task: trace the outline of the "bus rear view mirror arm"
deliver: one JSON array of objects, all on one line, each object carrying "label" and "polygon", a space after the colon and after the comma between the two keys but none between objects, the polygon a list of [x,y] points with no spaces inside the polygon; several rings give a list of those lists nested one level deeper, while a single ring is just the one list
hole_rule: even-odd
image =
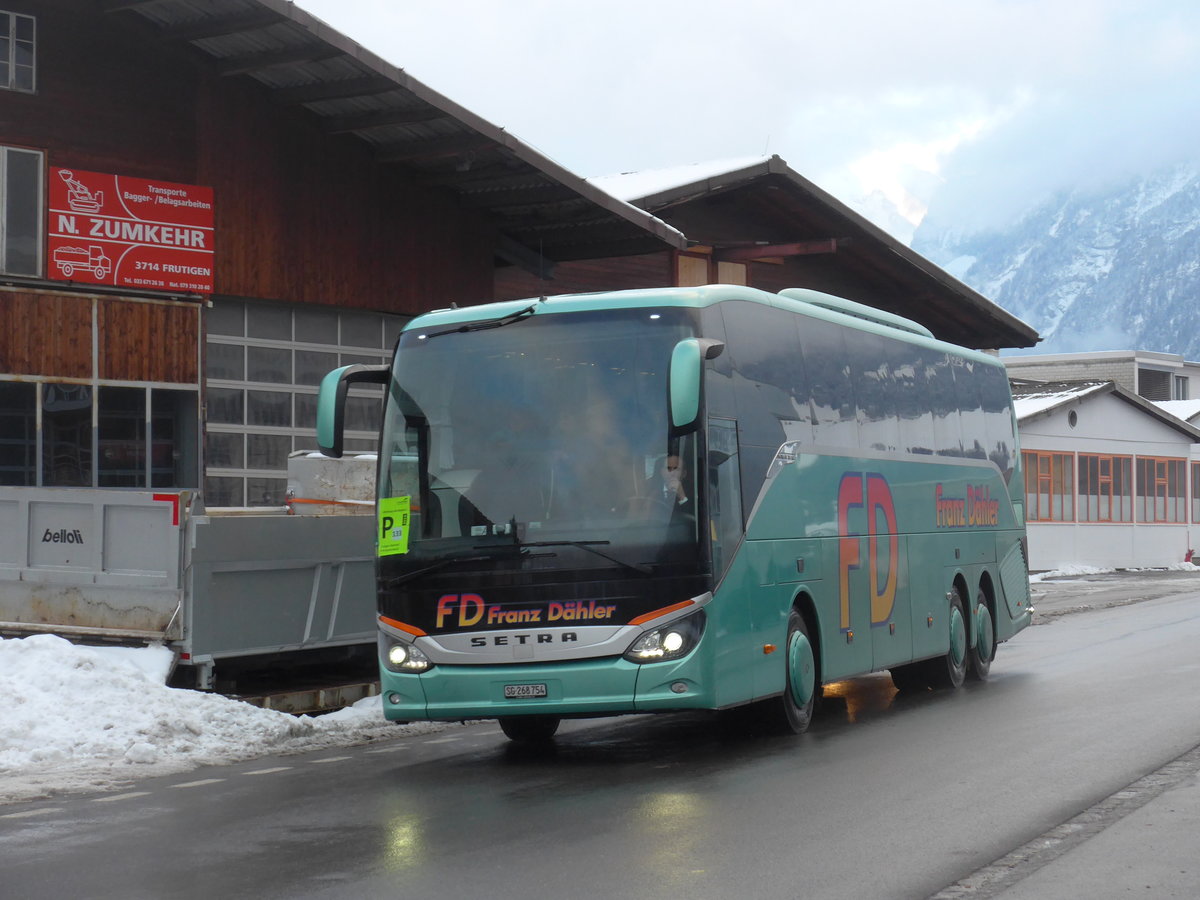
[{"label": "bus rear view mirror arm", "polygon": [[341,367],[328,373],[322,380],[318,397],[317,418],[317,439],[320,452],[332,458],[340,458],[343,453],[344,415],[348,389],[353,384],[374,384],[387,385],[391,368],[386,365],[371,366],[356,364]]}]

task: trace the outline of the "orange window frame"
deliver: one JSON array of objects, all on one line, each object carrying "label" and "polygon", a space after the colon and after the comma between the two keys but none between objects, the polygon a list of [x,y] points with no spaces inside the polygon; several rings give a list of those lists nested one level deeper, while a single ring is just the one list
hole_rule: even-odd
[{"label": "orange window frame", "polygon": [[1075,499],[1074,454],[1068,452],[1022,450],[1025,478],[1026,522],[1075,522]]},{"label": "orange window frame", "polygon": [[[1132,523],[1134,516],[1133,456],[1105,454],[1079,453],[1077,457],[1077,518],[1078,522],[1101,523]],[[1098,500],[1096,512],[1092,513],[1088,502],[1094,497]],[[1107,500],[1107,514],[1104,510],[1103,500]]]},{"label": "orange window frame", "polygon": [[1180,458],[1142,456],[1137,458],[1135,466],[1136,495],[1135,502],[1135,517],[1138,522],[1149,524],[1182,524],[1187,522],[1186,496],[1187,460]]}]

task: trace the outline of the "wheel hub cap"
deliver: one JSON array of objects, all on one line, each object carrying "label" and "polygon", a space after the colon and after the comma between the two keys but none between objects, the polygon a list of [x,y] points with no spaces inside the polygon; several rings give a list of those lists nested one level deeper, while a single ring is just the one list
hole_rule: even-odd
[{"label": "wheel hub cap", "polygon": [[965,658],[965,653],[967,645],[967,632],[963,618],[958,607],[954,606],[951,610],[950,617],[950,650],[951,656],[956,666],[962,664]]},{"label": "wheel hub cap", "polygon": [[815,670],[815,659],[811,643],[803,633],[797,632],[792,635],[788,648],[788,658],[791,692],[794,702],[801,707],[807,706],[814,693],[816,679]]}]

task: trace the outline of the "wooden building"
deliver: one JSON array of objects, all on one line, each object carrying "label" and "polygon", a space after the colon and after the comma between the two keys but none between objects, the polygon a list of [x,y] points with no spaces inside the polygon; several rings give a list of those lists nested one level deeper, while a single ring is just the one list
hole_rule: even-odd
[{"label": "wooden building", "polygon": [[497,270],[499,298],[629,287],[724,283],[745,284],[772,292],[793,286],[825,291],[918,321],[942,339],[973,348],[991,350],[1033,346],[1040,339],[1032,328],[957,280],[791,169],[778,155],[722,168],[683,167],[660,173],[641,173],[593,179],[597,186],[649,212],[688,235],[688,250],[574,262],[556,266],[549,279],[511,268]]},{"label": "wooden building", "polygon": [[[434,307],[492,300],[496,267],[537,273],[585,258],[667,254],[685,248],[683,236],[654,217],[616,200],[283,0],[2,0],[0,8],[0,208],[0,485],[157,488],[202,487],[209,506],[278,505],[285,499],[287,454],[312,447],[316,386],[322,374],[341,363],[384,361],[405,318]],[[365,392],[351,411],[352,449],[371,447],[378,402]]]}]

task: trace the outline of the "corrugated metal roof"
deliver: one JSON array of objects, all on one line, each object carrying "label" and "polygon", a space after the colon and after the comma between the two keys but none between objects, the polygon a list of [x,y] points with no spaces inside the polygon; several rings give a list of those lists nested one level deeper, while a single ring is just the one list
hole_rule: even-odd
[{"label": "corrugated metal roof", "polygon": [[684,235],[652,215],[613,197],[544,156],[509,133],[476,116],[286,0],[115,0],[106,6],[111,15],[139,17],[164,42],[190,45],[204,55],[219,74],[253,79],[267,91],[275,102],[308,110],[328,134],[352,134],[371,145],[380,164],[400,167],[415,177],[456,192],[468,204],[485,210],[505,237],[499,255],[528,268],[544,268],[544,262],[639,254],[686,246]]}]

